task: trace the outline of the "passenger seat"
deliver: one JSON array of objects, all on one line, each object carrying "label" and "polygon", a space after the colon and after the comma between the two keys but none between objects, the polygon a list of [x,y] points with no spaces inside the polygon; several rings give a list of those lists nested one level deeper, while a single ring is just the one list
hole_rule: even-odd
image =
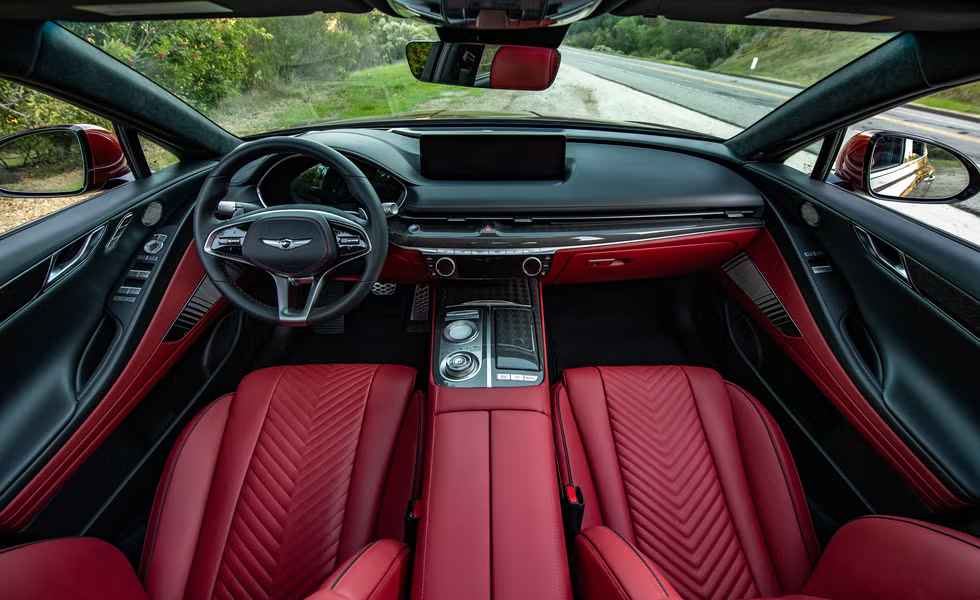
[{"label": "passenger seat", "polygon": [[583,598],[682,598],[688,600],[722,600],[781,597],[872,600],[928,597],[965,598],[980,595],[980,540],[937,526],[891,517],[868,517],[842,527],[821,556],[799,477],[783,436],[771,416],[753,397],[712,370],[690,366],[580,368],[567,370],[552,392],[553,416],[560,475],[564,489],[579,489],[585,505],[581,531],[573,543],[573,575],[577,595]]}]

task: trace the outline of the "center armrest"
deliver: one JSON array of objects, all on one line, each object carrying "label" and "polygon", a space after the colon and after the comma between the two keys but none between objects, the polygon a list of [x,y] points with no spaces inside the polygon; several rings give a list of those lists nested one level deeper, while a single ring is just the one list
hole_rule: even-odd
[{"label": "center armrest", "polygon": [[571,593],[555,468],[555,453],[549,417],[540,411],[474,410],[433,414],[414,574],[413,598],[426,600],[459,599],[488,600],[492,597],[515,599],[571,600]]}]

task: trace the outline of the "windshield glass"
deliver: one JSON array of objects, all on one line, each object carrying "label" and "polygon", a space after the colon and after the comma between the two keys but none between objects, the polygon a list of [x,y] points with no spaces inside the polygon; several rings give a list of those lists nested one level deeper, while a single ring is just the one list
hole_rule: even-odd
[{"label": "windshield glass", "polygon": [[516,114],[527,117],[552,117],[655,124],[726,138],[744,129],[803,89],[886,40],[890,35],[699,23],[607,15],[572,25],[563,43],[561,65],[554,85],[543,91],[515,91],[452,87],[415,81],[404,55],[407,41],[438,39],[433,26],[373,13],[364,15],[317,13],[303,16],[242,19],[235,18],[107,23],[64,23],[68,29],[158,83],[233,134],[244,135],[320,122],[389,115],[464,116],[491,117]]}]

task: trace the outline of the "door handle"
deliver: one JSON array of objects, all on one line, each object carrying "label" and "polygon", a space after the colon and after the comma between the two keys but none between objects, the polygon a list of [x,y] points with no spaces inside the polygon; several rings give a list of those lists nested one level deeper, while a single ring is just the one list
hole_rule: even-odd
[{"label": "door handle", "polygon": [[[103,224],[63,248],[53,255],[51,259],[51,264],[43,286],[42,290],[47,288],[76,267],[95,250],[107,226]],[[63,257],[64,253],[71,256]]]},{"label": "door handle", "polygon": [[905,256],[903,252],[857,224],[852,224],[856,234],[863,247],[877,262],[891,271],[907,284],[911,285],[907,270]]},{"label": "door handle", "polygon": [[603,259],[587,259],[585,265],[588,267],[616,267],[625,265],[626,261],[622,259],[610,258],[605,258]]}]

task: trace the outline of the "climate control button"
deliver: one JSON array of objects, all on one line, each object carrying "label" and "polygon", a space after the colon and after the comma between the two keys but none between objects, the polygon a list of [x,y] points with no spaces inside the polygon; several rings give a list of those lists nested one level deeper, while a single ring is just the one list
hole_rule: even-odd
[{"label": "climate control button", "polygon": [[450,277],[456,273],[456,262],[451,258],[443,256],[437,259],[434,265],[434,269],[437,274],[442,277]]},{"label": "climate control button", "polygon": [[537,256],[530,256],[532,257],[525,258],[522,264],[522,272],[529,277],[535,277],[541,274],[543,270],[543,263]]}]

